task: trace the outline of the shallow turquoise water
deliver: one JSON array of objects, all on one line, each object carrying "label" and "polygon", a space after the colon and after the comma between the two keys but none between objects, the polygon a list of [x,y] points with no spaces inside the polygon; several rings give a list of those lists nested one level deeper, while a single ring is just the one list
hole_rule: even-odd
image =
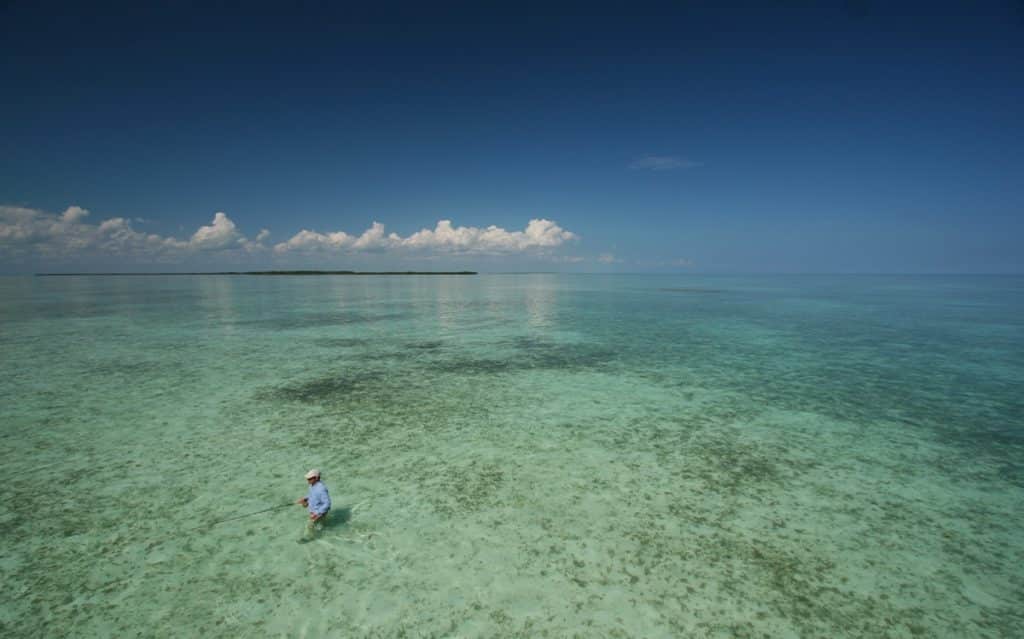
[{"label": "shallow turquoise water", "polygon": [[[761,277],[484,275],[468,277],[138,277],[0,278],[0,449],[3,599],[0,603],[0,634],[7,636],[656,636],[1018,637],[1024,630],[1024,277]],[[318,540],[300,545],[305,514],[296,506],[217,524],[213,522],[287,503],[305,492],[304,471],[319,466],[337,506]]]}]

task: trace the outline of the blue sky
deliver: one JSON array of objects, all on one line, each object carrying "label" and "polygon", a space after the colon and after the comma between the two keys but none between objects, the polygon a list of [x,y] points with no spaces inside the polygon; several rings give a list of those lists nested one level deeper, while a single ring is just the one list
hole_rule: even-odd
[{"label": "blue sky", "polygon": [[316,267],[649,272],[1024,272],[1024,10],[1020,3],[791,3],[678,7],[634,3],[614,11],[537,4],[490,10],[478,4],[292,8],[86,6],[11,2],[0,12],[0,256],[0,273],[64,270],[173,270]]}]

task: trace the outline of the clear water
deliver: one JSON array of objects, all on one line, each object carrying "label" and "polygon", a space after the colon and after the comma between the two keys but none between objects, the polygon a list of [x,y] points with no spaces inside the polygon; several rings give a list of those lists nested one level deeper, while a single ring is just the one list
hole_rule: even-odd
[{"label": "clear water", "polygon": [[[483,275],[472,277],[109,277],[0,279],[0,468],[3,596],[0,602],[0,636],[397,636],[1020,637],[1024,628],[1024,277],[767,277]],[[314,542],[300,543],[306,514],[297,506],[215,523],[293,501],[305,492],[304,471],[320,466],[336,506],[328,526]]]}]

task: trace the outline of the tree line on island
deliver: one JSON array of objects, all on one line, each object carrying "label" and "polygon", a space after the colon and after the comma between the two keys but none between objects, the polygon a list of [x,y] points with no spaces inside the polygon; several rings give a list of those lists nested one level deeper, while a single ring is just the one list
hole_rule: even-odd
[{"label": "tree line on island", "polygon": [[273,270],[269,271],[231,271],[209,272],[91,272],[51,273],[36,273],[35,276],[113,276],[196,275],[280,275],[286,276],[304,275],[477,275],[477,271],[362,271],[340,270]]}]

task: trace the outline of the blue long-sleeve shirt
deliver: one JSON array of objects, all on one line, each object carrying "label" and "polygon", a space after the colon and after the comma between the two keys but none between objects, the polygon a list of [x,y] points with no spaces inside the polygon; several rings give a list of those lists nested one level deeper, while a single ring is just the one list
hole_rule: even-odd
[{"label": "blue long-sleeve shirt", "polygon": [[310,486],[307,498],[309,512],[318,515],[322,515],[328,511],[331,507],[331,501],[326,486],[320,481],[317,482]]}]

